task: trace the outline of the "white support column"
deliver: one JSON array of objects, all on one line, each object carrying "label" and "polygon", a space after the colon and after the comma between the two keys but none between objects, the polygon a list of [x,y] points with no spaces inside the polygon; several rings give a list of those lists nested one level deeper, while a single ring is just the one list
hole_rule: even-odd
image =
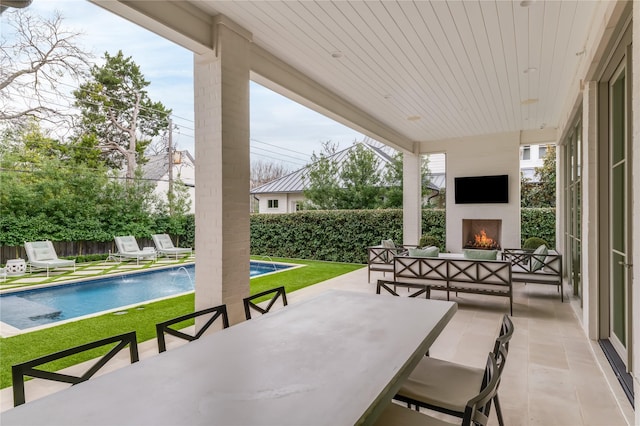
[{"label": "white support column", "polygon": [[219,20],[214,25],[216,51],[194,56],[195,120],[195,149],[198,166],[196,170],[196,254],[197,258],[195,306],[197,310],[226,303],[232,325],[245,319],[241,299],[249,295],[249,258],[250,246],[249,223],[249,100],[250,44],[245,35],[241,35]]},{"label": "white support column", "polygon": [[421,156],[413,153],[403,153],[403,244],[417,245],[422,233],[422,208]]},{"label": "white support column", "polygon": [[[582,133],[582,152],[581,215],[581,236],[582,250],[581,269],[583,312],[583,326],[590,339],[595,340],[599,338],[599,266],[596,260],[599,251],[598,234],[599,230],[598,163],[598,129],[597,124],[598,110],[597,96],[599,84],[595,81],[585,82],[583,94]],[[567,255],[564,261],[571,262]]]}]

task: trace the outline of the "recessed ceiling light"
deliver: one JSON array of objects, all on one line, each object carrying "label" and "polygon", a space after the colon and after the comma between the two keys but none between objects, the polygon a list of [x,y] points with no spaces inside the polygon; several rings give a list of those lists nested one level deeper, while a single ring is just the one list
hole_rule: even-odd
[{"label": "recessed ceiling light", "polygon": [[339,51],[334,51],[330,53],[333,58],[342,58],[344,56],[343,52]]},{"label": "recessed ceiling light", "polygon": [[410,121],[416,121],[421,119],[422,117],[420,116],[415,115],[407,117],[407,120]]},{"label": "recessed ceiling light", "polygon": [[534,4],[537,0],[523,0],[520,2],[520,6],[523,7],[528,7]]},{"label": "recessed ceiling light", "polygon": [[527,74],[532,73],[537,71],[537,68],[533,67],[530,67],[524,70],[523,71],[524,74]]},{"label": "recessed ceiling light", "polygon": [[540,100],[537,98],[528,98],[530,99],[526,99],[522,101],[521,100],[521,105],[530,105],[538,102]]}]

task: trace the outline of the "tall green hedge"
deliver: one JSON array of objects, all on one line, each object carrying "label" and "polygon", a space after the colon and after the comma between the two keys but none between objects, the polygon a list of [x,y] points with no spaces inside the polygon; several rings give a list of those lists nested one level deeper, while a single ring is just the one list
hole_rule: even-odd
[{"label": "tall green hedge", "polygon": [[528,237],[538,237],[543,239],[548,242],[551,247],[556,248],[556,208],[521,208],[521,232],[522,244]]},{"label": "tall green hedge", "polygon": [[[306,211],[290,214],[255,214],[251,216],[251,254],[281,257],[293,257],[318,260],[366,263],[366,247],[379,244],[382,239],[392,239],[398,243],[402,243],[402,210],[396,209],[379,210]],[[423,210],[423,229],[444,240],[444,210]]]},{"label": "tall green hedge", "polygon": [[[366,263],[366,246],[379,244],[382,239],[392,239],[398,243],[402,243],[402,210],[397,209],[372,210],[305,211],[289,214],[251,214],[251,254],[278,257],[290,257],[317,260]],[[188,215],[178,220],[162,216],[153,216],[145,226],[137,227],[125,224],[76,223],[72,226],[63,226],[51,218],[41,216],[18,220],[9,216],[0,218],[0,246],[21,246],[23,241],[50,239],[56,241],[94,241],[101,242],[112,241],[113,235],[133,235],[137,238],[149,238],[154,233],[170,233],[180,246],[195,247],[195,224],[193,215]],[[521,212],[522,242],[532,236],[544,238],[552,247],[556,246],[554,208],[523,208]],[[441,209],[424,209],[422,213],[422,233],[432,235],[440,241],[443,250],[445,242],[445,211]]]},{"label": "tall green hedge", "polygon": [[[251,216],[251,254],[279,257],[292,257],[319,260],[367,263],[365,247],[378,244],[383,239],[392,239],[398,243],[402,242],[402,210],[342,210],[340,211],[308,211],[289,214],[255,214]],[[522,230],[522,241],[531,236],[541,237],[555,248],[555,208],[523,208],[521,212]],[[440,241],[443,249],[446,240],[445,213],[444,209],[424,209],[422,216],[422,233],[432,235]]]}]

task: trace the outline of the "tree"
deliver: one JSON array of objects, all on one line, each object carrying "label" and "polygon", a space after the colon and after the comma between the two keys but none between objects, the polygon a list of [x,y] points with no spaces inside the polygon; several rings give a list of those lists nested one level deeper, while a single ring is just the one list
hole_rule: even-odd
[{"label": "tree", "polygon": [[340,182],[338,176],[339,168],[337,162],[330,152],[330,145],[326,144],[323,147],[323,151],[318,154],[313,153],[311,159],[312,162],[303,178],[306,184],[306,188],[303,193],[313,208],[325,210],[337,209],[337,193],[340,188]]},{"label": "tree", "polygon": [[379,159],[376,154],[361,143],[355,143],[348,151],[344,160],[339,164],[336,158],[335,146],[327,142],[323,147],[323,151],[319,155],[313,154],[311,158],[312,162],[305,177],[306,187],[304,194],[313,207],[320,209],[369,209],[381,207],[381,187],[382,179],[379,167]]},{"label": "tree", "polygon": [[105,64],[101,66],[92,66],[90,74],[91,78],[80,86],[74,93],[76,100],[75,105],[81,109],[82,117],[80,129],[83,135],[95,134],[97,138],[97,145],[101,150],[108,165],[113,168],[119,169],[126,168],[126,177],[130,179],[134,177],[139,162],[143,161],[145,148],[151,143],[152,139],[168,129],[169,125],[168,118],[171,112],[161,102],[154,102],[149,98],[146,88],[150,84],[143,76],[138,65],[129,57],[125,58],[121,50],[114,57],[105,52]]},{"label": "tree", "polygon": [[337,209],[371,209],[380,207],[382,200],[382,180],[379,168],[380,160],[372,150],[365,147],[364,144],[356,143],[349,151],[346,159],[342,164],[339,176],[342,183],[337,192]]},{"label": "tree", "polygon": [[[391,162],[387,165],[384,177],[385,186],[384,203],[384,208],[402,208],[403,204],[403,154],[397,151],[393,156]],[[428,156],[422,156],[421,161],[421,193],[423,198],[431,193],[429,185],[431,181],[429,177],[430,171],[428,166],[429,162]]]},{"label": "tree", "polygon": [[556,203],[556,150],[554,145],[549,145],[541,167],[536,167],[534,172],[535,180],[522,177],[521,188],[521,206],[538,208],[547,207],[555,207]]},{"label": "tree", "polygon": [[3,13],[3,20],[7,18],[0,35],[0,121],[6,124],[21,125],[28,119],[46,120],[58,124],[75,114],[70,111],[65,111],[63,107],[53,108],[49,105],[58,105],[60,98],[66,97],[61,84],[67,78],[70,83],[78,81],[87,69],[90,55],[75,44],[81,34],[63,29],[63,18],[57,13],[49,18],[34,16],[27,10],[14,10]]},{"label": "tree", "polygon": [[259,160],[251,163],[250,178],[250,188],[252,189],[279,178],[289,173],[289,170],[281,164]]}]

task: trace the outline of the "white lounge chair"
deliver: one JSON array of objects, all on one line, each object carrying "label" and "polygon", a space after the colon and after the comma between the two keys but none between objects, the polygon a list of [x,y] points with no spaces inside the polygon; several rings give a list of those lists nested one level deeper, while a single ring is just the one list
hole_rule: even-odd
[{"label": "white lounge chair", "polygon": [[152,237],[158,254],[168,256],[175,256],[176,260],[180,255],[188,255],[190,256],[192,252],[192,248],[175,247],[169,235],[167,234],[153,234]]},{"label": "white lounge chair", "polygon": [[153,248],[151,249],[140,250],[136,239],[132,236],[120,236],[114,238],[118,252],[114,256],[122,260],[123,258],[136,259],[137,265],[141,259],[150,259],[155,262],[157,254]]},{"label": "white lounge chair", "polygon": [[50,270],[65,267],[73,267],[75,273],[75,259],[70,260],[57,258],[58,257],[51,241],[47,241],[25,242],[24,245],[28,260],[28,265],[31,272],[35,269],[46,269],[47,277],[49,277]]}]

